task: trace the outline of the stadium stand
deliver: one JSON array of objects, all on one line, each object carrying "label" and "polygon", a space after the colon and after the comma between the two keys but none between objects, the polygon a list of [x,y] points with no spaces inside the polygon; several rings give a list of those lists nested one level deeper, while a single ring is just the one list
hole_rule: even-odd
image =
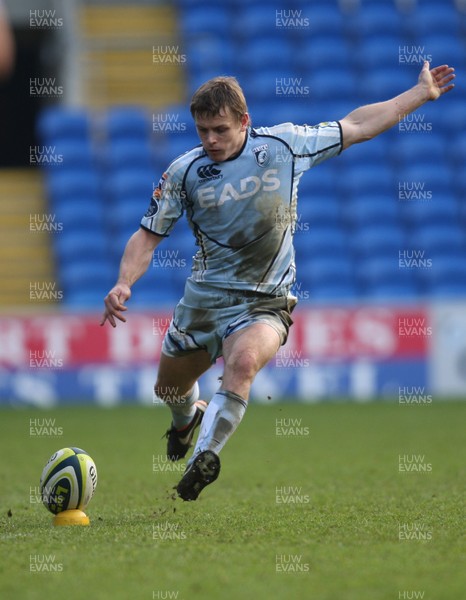
[{"label": "stadium stand", "polygon": [[[466,211],[461,203],[466,192],[465,91],[463,83],[440,106],[430,105],[419,113],[424,129],[414,120],[319,167],[317,171],[305,174],[299,186],[298,226],[295,236],[299,282],[308,291],[310,301],[396,300],[466,296]],[[270,125],[281,122],[311,123],[340,118],[363,102],[383,100],[414,84],[424,55],[432,55],[433,63],[449,62],[460,71],[465,67],[466,20],[452,2],[410,3],[411,10],[406,10],[407,3],[391,1],[352,3],[356,8],[347,13],[346,2],[297,2],[300,25],[282,25],[283,11],[291,10],[291,4],[240,0],[225,2],[178,0],[176,4],[181,47],[188,58],[180,71],[184,75],[184,86],[190,94],[202,82],[216,74],[235,74],[244,87],[255,126]],[[55,106],[44,111],[36,127],[43,144],[55,144],[65,158],[61,169],[46,169],[48,199],[61,220],[67,224],[54,249],[67,304],[92,306],[102,303],[102,293],[114,274],[125,242],[138,225],[152,191],[168,161],[198,143],[185,95],[180,94],[152,111],[128,103],[98,111]],[[171,305],[181,292],[195,248],[192,234],[186,224],[179,222],[175,233],[162,247],[180,262],[176,269],[162,268],[163,259],[135,289],[134,302],[139,306],[153,303],[155,291],[158,299]],[[431,267],[402,269],[399,264],[399,251],[422,250],[431,261]],[[292,95],[278,94],[278,84],[293,77],[298,92]],[[172,116],[178,127],[163,125]],[[103,22],[104,7],[99,8],[99,17]]]}]

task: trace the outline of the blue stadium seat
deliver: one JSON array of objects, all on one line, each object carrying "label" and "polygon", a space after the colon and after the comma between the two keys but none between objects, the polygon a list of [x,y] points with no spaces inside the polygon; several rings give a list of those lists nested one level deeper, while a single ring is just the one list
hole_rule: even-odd
[{"label": "blue stadium seat", "polygon": [[153,151],[148,140],[117,139],[112,143],[107,144],[105,155],[106,166],[112,171],[130,168],[149,169],[153,168]]},{"label": "blue stadium seat", "polygon": [[466,264],[464,254],[456,256],[451,256],[437,257],[433,259],[431,267],[419,270],[419,275],[427,289],[430,292],[438,286],[449,286],[453,284],[458,285],[466,285]]},{"label": "blue stadium seat", "polygon": [[66,201],[71,202],[73,197],[82,197],[89,196],[94,198],[102,196],[101,181],[97,170],[76,170],[70,171],[66,170],[53,172],[47,177],[46,183],[49,195],[52,202],[57,202]]},{"label": "blue stadium seat", "polygon": [[317,227],[339,225],[341,222],[341,217],[342,209],[335,197],[326,195],[321,193],[314,193],[311,197],[307,198],[299,194],[298,210],[297,210],[299,219],[303,224],[307,224],[311,228]]},{"label": "blue stadium seat", "polygon": [[139,197],[144,200],[146,197],[148,204],[154,190],[158,183],[159,174],[154,173],[152,170],[138,169],[127,169],[125,170],[120,170],[112,174],[110,174],[106,182],[106,191],[109,199],[113,198],[117,201],[122,201],[127,198]]},{"label": "blue stadium seat", "polygon": [[356,278],[362,290],[368,291],[381,286],[405,286],[410,288],[417,285],[417,278],[415,269],[404,268],[400,266],[398,251],[383,255],[369,255],[362,257],[357,261],[356,272]]},{"label": "blue stadium seat", "polygon": [[187,11],[183,11],[179,17],[178,22],[180,32],[183,37],[189,38],[211,34],[216,35],[228,35],[231,28],[231,17],[228,8],[219,3],[216,5],[206,6],[198,5]]},{"label": "blue stadium seat", "polygon": [[382,4],[376,3],[367,6],[363,6],[358,10],[351,13],[345,20],[345,29],[348,35],[356,39],[369,35],[374,36],[381,34],[393,33],[397,34],[402,31],[403,21],[394,3],[392,5],[385,3]]},{"label": "blue stadium seat", "polygon": [[398,66],[394,67],[384,67],[366,73],[361,79],[359,86],[360,97],[366,102],[374,102],[387,100],[398,95],[411,87],[417,83],[417,75],[402,69]]},{"label": "blue stadium seat", "polygon": [[317,68],[321,68],[327,66],[331,68],[343,68],[348,69],[351,65],[351,48],[346,39],[339,34],[317,34],[304,37],[299,45],[297,54],[294,62],[299,72],[306,73],[312,73]]},{"label": "blue stadium seat", "polygon": [[137,288],[139,282],[135,284],[133,293],[130,301],[131,307],[139,309],[148,309],[153,310],[154,306],[161,307],[173,308],[180,298],[181,296],[179,292],[174,286],[170,286],[165,284],[162,286],[155,284],[138,288]]},{"label": "blue stadium seat", "polygon": [[342,195],[345,196],[349,195],[353,196],[368,192],[385,193],[393,193],[394,183],[394,171],[387,165],[375,165],[355,165],[345,169],[338,182]]},{"label": "blue stadium seat", "polygon": [[390,145],[385,136],[381,135],[367,142],[353,145],[349,150],[342,153],[340,161],[344,161],[345,165],[351,166],[365,166],[369,169],[373,163],[384,164],[388,163]]},{"label": "blue stadium seat", "polygon": [[377,73],[380,68],[387,68],[399,66],[400,62],[400,47],[405,45],[404,41],[399,32],[394,32],[390,33],[384,32],[376,36],[371,36],[365,37],[359,40],[352,55],[353,64],[354,68],[361,72],[372,72]]},{"label": "blue stadium seat", "polygon": [[390,147],[391,159],[403,166],[411,164],[430,162],[443,163],[445,160],[448,146],[445,136],[441,133],[430,132],[428,136],[428,141],[421,135],[407,135],[401,136],[397,142]]},{"label": "blue stadium seat", "polygon": [[188,87],[187,92],[189,96],[192,96],[199,87],[207,81],[222,74],[218,72],[216,68],[209,67],[205,67],[202,71],[198,72],[194,71],[188,71],[186,80]]},{"label": "blue stadium seat", "polygon": [[88,141],[90,134],[90,119],[88,111],[84,109],[68,108],[53,106],[43,110],[39,115],[36,126],[38,135],[44,143],[55,143],[61,140],[75,140]]},{"label": "blue stadium seat", "polygon": [[282,87],[289,86],[292,92],[293,83],[292,79],[298,76],[293,72],[290,73],[289,69],[282,71],[273,66],[271,67],[252,71],[248,73],[243,73],[240,79],[247,101],[253,104],[261,104],[266,107],[270,104],[274,110],[277,107],[290,106],[295,98],[289,98],[282,94],[277,94],[277,86],[281,86],[279,92],[283,92]]},{"label": "blue stadium seat", "polygon": [[325,68],[315,69],[309,79],[312,98],[323,99],[330,101],[335,100],[340,100],[350,97],[357,97],[359,87],[356,82],[356,79],[353,73],[343,68],[333,67],[335,68]]},{"label": "blue stadium seat", "polygon": [[460,23],[459,12],[453,3],[443,2],[428,3],[424,2],[422,4],[418,4],[417,9],[411,12],[408,16],[406,20],[410,33],[415,37],[428,35],[432,32],[439,31],[449,32],[452,36],[456,36],[460,33],[459,30]]},{"label": "blue stadium seat", "polygon": [[[92,284],[87,283],[82,286],[71,287],[64,292],[63,303],[67,309],[73,309],[74,311],[96,309],[103,310],[103,300],[107,292],[114,285],[115,277],[113,277],[106,290],[103,283],[97,288]],[[99,280],[103,282],[105,280]]]},{"label": "blue stadium seat", "polygon": [[56,222],[62,224],[63,228],[59,235],[68,235],[69,232],[77,230],[93,229],[101,227],[105,228],[105,221],[106,217],[103,203],[100,197],[82,196],[83,197],[73,196],[69,201],[66,199],[53,207]]},{"label": "blue stadium seat", "polygon": [[383,303],[387,302],[411,302],[418,301],[422,295],[421,288],[414,281],[410,283],[406,282],[401,283],[391,282],[376,284],[368,288],[364,291],[363,298],[372,302],[379,302]]},{"label": "blue stadium seat", "polygon": [[238,48],[236,55],[236,67],[240,73],[246,73],[259,75],[261,70],[272,70],[276,71],[278,77],[287,77],[291,67],[293,70],[294,51],[293,47],[286,38],[278,37],[272,33],[266,36],[250,38],[244,40]]},{"label": "blue stadium seat", "polygon": [[428,223],[424,226],[420,226],[413,234],[411,240],[414,247],[425,250],[428,255],[434,257],[457,255],[464,251],[464,257],[466,263],[466,233],[458,223],[449,225],[436,223]]},{"label": "blue stadium seat", "polygon": [[327,256],[342,254],[344,255],[348,250],[347,237],[346,232],[342,227],[328,226],[312,230],[308,236],[296,235],[295,240],[296,250],[304,256],[316,255]]},{"label": "blue stadium seat", "polygon": [[448,110],[442,110],[439,116],[438,123],[439,121],[439,127],[446,136],[453,136],[461,134],[464,137],[463,133],[466,128],[466,112],[464,109],[466,99],[457,97],[457,89],[455,89],[453,93],[444,99],[448,104]]},{"label": "blue stadium seat", "polygon": [[[410,225],[416,227],[430,225],[453,225],[458,222],[460,214],[458,204],[454,195],[450,192],[440,190],[437,192],[432,192],[430,199],[424,200],[408,200],[400,202],[400,213],[405,222]],[[428,182],[425,190],[430,191]]]},{"label": "blue stadium seat", "polygon": [[233,35],[239,40],[246,41],[255,37],[267,35],[268,36],[274,35],[279,43],[281,38],[279,28],[277,25],[277,10],[283,10],[283,4],[278,1],[265,2],[246,2],[234,10],[234,18],[230,20],[230,25]]},{"label": "blue stadium seat", "polygon": [[298,265],[297,270],[298,277],[303,283],[303,287],[309,286],[313,287],[326,284],[332,284],[336,282],[348,285],[353,282],[353,267],[351,259],[347,255],[327,256],[310,255],[307,259],[303,258]]},{"label": "blue stadium seat", "polygon": [[175,133],[166,137],[165,144],[165,153],[167,164],[184,153],[201,144],[199,137],[195,134]]},{"label": "blue stadium seat", "polygon": [[400,257],[397,251],[385,256],[369,256],[363,261],[358,263],[358,279],[364,294],[364,298],[374,301],[412,300],[417,298],[421,295],[422,289],[417,274],[417,269],[413,268],[408,268],[402,263],[400,264]]},{"label": "blue stadium seat", "polygon": [[171,115],[172,123],[170,127],[165,127],[165,134],[183,133],[189,135],[197,135],[195,124],[188,105],[186,104],[172,104],[164,107],[164,109],[160,111],[161,114],[166,115]]},{"label": "blue stadium seat", "polygon": [[[253,91],[252,96],[246,91],[246,85],[249,90],[253,85],[253,78],[246,77],[242,81],[248,106],[249,113],[252,121],[252,127],[256,128],[270,126],[293,120],[295,115],[294,108],[296,102],[286,102],[275,96],[275,90],[272,91],[273,96],[269,96],[267,100],[255,96]],[[270,79],[265,84],[270,85]],[[301,102],[296,104],[301,108]]]},{"label": "blue stadium seat", "polygon": [[120,139],[135,139],[143,142],[147,141],[150,131],[150,121],[148,112],[142,108],[138,107],[125,106],[110,108],[107,113],[105,125],[106,127],[106,133],[111,142]]},{"label": "blue stadium seat", "polygon": [[82,169],[91,170],[95,167],[95,163],[98,158],[96,151],[91,143],[90,139],[80,139],[62,138],[57,140],[52,144],[53,154],[58,158],[60,162],[51,164],[45,163],[46,170],[50,171],[61,170]]},{"label": "blue stadium seat", "polygon": [[440,195],[446,192],[451,192],[454,179],[453,174],[453,170],[447,162],[442,163],[438,161],[424,159],[423,163],[408,164],[403,168],[400,167],[397,171],[397,177],[399,181],[405,181],[420,182],[424,183],[424,188]]},{"label": "blue stadium seat", "polygon": [[113,269],[109,261],[99,256],[95,256],[90,259],[84,259],[68,264],[60,270],[59,282],[63,289],[63,299],[66,304],[68,294],[74,293],[74,290],[82,290],[100,292],[102,302],[105,295],[114,284],[117,274]]},{"label": "blue stadium seat", "polygon": [[311,101],[309,107],[312,115],[315,115],[311,122],[312,124],[322,122],[340,120],[349,114],[353,110],[358,107],[359,103],[357,99],[352,97],[346,98],[340,98],[335,100],[322,98],[318,99],[311,97]]},{"label": "blue stadium seat", "polygon": [[187,54],[189,57],[189,70],[198,74],[202,74],[206,69],[211,70],[216,70],[219,75],[232,73],[235,59],[233,45],[226,40],[224,36],[219,34],[218,36],[201,37],[200,39],[194,39],[191,44],[188,39],[186,42]]},{"label": "blue stadium seat", "polygon": [[291,122],[297,125],[312,124],[316,123],[312,119],[312,106],[310,106],[308,97],[304,96],[300,99],[294,98],[286,100],[277,96],[273,101],[264,99],[262,103],[262,109],[252,111],[253,125],[258,126],[275,125],[287,122]]},{"label": "blue stadium seat", "polygon": [[88,227],[87,229],[70,231],[54,238],[54,247],[56,256],[61,267],[61,273],[66,272],[71,265],[85,261],[92,263],[92,260],[108,259],[108,247],[109,245],[105,231],[102,227],[96,227],[92,228]]},{"label": "blue stadium seat", "polygon": [[[302,30],[305,35],[309,35],[309,32],[329,33],[336,34],[343,34],[345,25],[346,17],[344,17],[337,2],[326,1],[328,2],[316,3],[314,2],[302,3],[301,7],[303,17],[308,18],[309,22],[309,29]],[[293,1],[290,5],[294,8],[295,5]]]},{"label": "blue stadium seat", "polygon": [[382,223],[364,226],[352,231],[350,239],[351,248],[360,256],[365,256],[380,257],[384,256],[391,257],[398,257],[398,253],[406,247],[407,242],[405,234],[401,227],[397,225],[386,225]]},{"label": "blue stadium seat", "polygon": [[353,303],[360,299],[360,292],[354,282],[348,283],[332,282],[334,283],[323,284],[312,287],[308,290],[311,302],[319,304],[319,303],[332,304]]},{"label": "blue stadium seat", "polygon": [[137,195],[125,196],[116,201],[112,201],[112,208],[108,213],[107,218],[110,225],[117,232],[126,232],[128,237],[138,229],[140,222],[146,211],[149,204],[147,196],[142,197]]},{"label": "blue stadium seat", "polygon": [[381,194],[376,191],[372,192],[368,191],[347,199],[343,202],[342,210],[345,221],[349,226],[359,228],[369,225],[386,224],[391,225],[395,225],[399,223],[400,216],[398,203],[393,194]]},{"label": "blue stadium seat", "polygon": [[461,37],[456,35],[452,32],[437,33],[435,32],[419,37],[418,43],[425,49],[425,54],[432,56],[432,65],[438,65],[447,64],[459,68],[465,65],[465,49]]},{"label": "blue stadium seat", "polygon": [[460,198],[463,200],[466,196],[466,170],[463,168],[455,171],[454,176],[454,180],[455,190]]},{"label": "blue stadium seat", "polygon": [[336,160],[321,163],[316,167],[304,173],[299,181],[298,194],[299,199],[309,198],[310,202],[314,196],[325,196],[331,199],[338,200],[338,188],[339,182],[337,182],[338,170],[338,164]]},{"label": "blue stadium seat", "polygon": [[455,163],[457,166],[461,167],[466,164],[466,137],[462,131],[454,137],[450,142],[447,147],[448,157],[451,163]]},{"label": "blue stadium seat", "polygon": [[[199,5],[199,0],[175,0],[174,3],[180,11],[188,12],[194,9],[194,10],[198,9]],[[211,8],[214,8],[218,6],[218,0],[203,0],[203,8],[207,10]],[[235,2],[240,0],[234,0]]]},{"label": "blue stadium seat", "polygon": [[455,281],[451,281],[441,282],[433,284],[428,290],[429,299],[462,299],[462,300],[466,298],[466,281]]}]

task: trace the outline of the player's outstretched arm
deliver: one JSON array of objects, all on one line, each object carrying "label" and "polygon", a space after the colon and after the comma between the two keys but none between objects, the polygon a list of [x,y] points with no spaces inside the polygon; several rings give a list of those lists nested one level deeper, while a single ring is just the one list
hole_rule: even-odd
[{"label": "player's outstretched arm", "polygon": [[163,237],[153,234],[141,228],[131,236],[127,244],[121,261],[119,277],[117,282],[104,299],[105,309],[101,320],[100,325],[104,325],[107,320],[115,328],[116,324],[115,318],[126,323],[126,318],[121,314],[128,309],[124,304],[131,297],[131,287],[146,271],[151,261],[154,250],[163,239]]},{"label": "player's outstretched arm", "polygon": [[451,82],[454,78],[454,69],[445,64],[431,69],[428,61],[425,61],[419,77],[417,85],[401,94],[387,101],[361,107],[353,111],[340,121],[343,135],[343,150],[353,144],[369,140],[392,127],[410,113],[429,101],[437,100],[441,96],[455,87]]}]

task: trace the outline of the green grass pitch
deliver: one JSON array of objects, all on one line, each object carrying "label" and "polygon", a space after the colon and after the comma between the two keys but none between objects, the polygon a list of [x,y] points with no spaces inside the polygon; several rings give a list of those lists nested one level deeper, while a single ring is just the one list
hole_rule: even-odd
[{"label": "green grass pitch", "polygon": [[[173,487],[181,476],[180,466],[163,462],[165,441],[160,438],[168,426],[169,414],[165,408],[121,407],[112,409],[77,407],[48,410],[0,410],[0,598],[26,600],[63,597],[71,600],[232,599],[395,600],[402,598],[422,598],[426,600],[459,600],[465,597],[466,571],[464,560],[464,430],[466,403],[443,402],[435,398],[431,405],[412,406],[377,402],[366,404],[333,403],[310,405],[288,403],[250,406],[239,428],[221,454],[222,468],[218,481],[204,490],[197,502],[187,503],[173,499]],[[55,450],[72,445],[82,447],[96,460],[99,477],[97,491],[86,512],[92,521],[90,527],[52,527],[52,517],[38,501],[34,494],[44,464]],[[48,419],[48,434],[30,435],[30,419]],[[407,464],[421,465],[418,471],[399,471]]]}]

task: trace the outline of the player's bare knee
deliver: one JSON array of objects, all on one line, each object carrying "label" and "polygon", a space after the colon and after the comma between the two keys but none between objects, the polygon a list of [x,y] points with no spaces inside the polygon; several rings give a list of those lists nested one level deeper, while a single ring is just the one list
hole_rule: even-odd
[{"label": "player's bare knee", "polygon": [[234,352],[228,359],[225,366],[225,370],[229,372],[233,376],[241,378],[244,381],[252,381],[259,369],[259,365],[258,358],[255,352],[251,350],[251,351],[246,350],[241,352]]}]

